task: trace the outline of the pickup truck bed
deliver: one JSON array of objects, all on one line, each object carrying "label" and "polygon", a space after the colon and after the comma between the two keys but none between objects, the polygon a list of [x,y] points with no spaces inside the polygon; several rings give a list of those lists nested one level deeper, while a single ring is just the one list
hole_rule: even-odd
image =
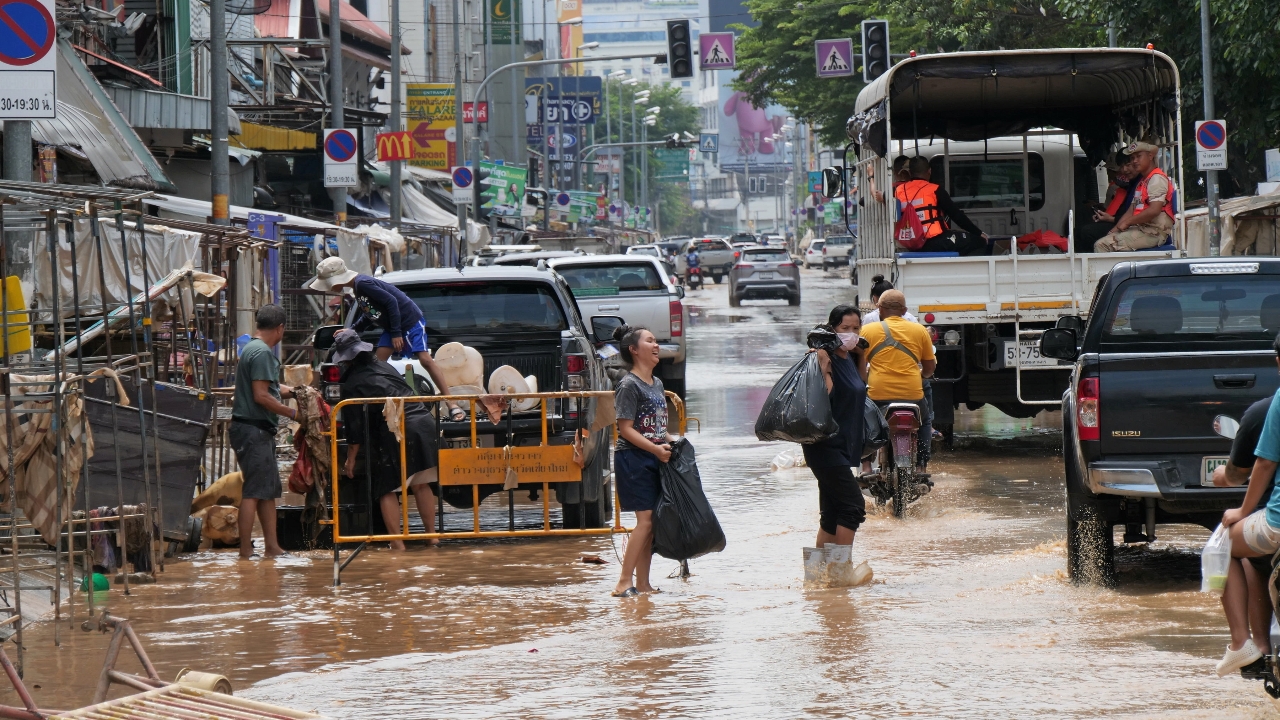
[{"label": "pickup truck bed", "polygon": [[1075,360],[1070,386],[1063,398],[1069,570],[1073,578],[1114,583],[1112,527],[1125,526],[1124,542],[1153,541],[1158,524],[1189,523],[1215,528],[1224,510],[1241,504],[1245,488],[1214,488],[1209,478],[1213,464],[1228,455],[1231,442],[1215,434],[1214,417],[1225,414],[1238,420],[1250,404],[1275,392],[1279,383],[1273,342],[1280,327],[1280,260],[1265,258],[1198,259],[1117,263],[1101,282],[1091,315],[1081,334],[1062,328],[1047,331],[1040,341],[1042,355]]}]

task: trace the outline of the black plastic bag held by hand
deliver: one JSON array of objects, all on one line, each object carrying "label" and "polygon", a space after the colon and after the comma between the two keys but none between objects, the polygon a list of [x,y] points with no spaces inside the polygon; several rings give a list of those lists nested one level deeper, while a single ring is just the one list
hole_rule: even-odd
[{"label": "black plastic bag held by hand", "polygon": [[810,352],[788,370],[773,387],[762,408],[755,424],[755,435],[761,441],[785,441],[805,444],[818,442],[839,431],[839,427],[833,416],[819,361],[816,352]]},{"label": "black plastic bag held by hand", "polygon": [[867,397],[864,407],[864,420],[863,424],[864,434],[862,450],[863,458],[868,458],[875,454],[876,450],[888,444],[889,440],[889,429],[885,417],[873,400]]},{"label": "black plastic bag held by hand", "polygon": [[670,461],[660,465],[661,496],[653,515],[653,552],[667,558],[683,561],[709,553],[722,551],[726,545],[725,535],[703,491],[692,445],[684,438],[672,443]]}]

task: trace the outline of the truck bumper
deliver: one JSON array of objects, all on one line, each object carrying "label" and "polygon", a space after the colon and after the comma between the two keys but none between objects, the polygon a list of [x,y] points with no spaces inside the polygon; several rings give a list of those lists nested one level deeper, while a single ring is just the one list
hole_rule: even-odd
[{"label": "truck bumper", "polygon": [[1089,463],[1085,480],[1088,488],[1093,494],[1137,498],[1154,498],[1161,501],[1161,506],[1172,512],[1198,510],[1214,507],[1226,508],[1238,506],[1245,493],[1245,487],[1225,488],[1200,485],[1201,479],[1197,470],[1200,456],[1165,459],[1102,460]]},{"label": "truck bumper", "polygon": [[659,346],[660,351],[658,356],[663,360],[672,360],[673,362],[680,363],[684,362],[685,356],[685,350],[683,344],[673,343],[660,343]]}]

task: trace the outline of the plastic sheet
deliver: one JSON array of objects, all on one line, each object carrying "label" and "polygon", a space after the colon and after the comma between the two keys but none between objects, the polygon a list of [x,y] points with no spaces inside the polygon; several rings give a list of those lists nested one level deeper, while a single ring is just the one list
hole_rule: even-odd
[{"label": "plastic sheet", "polygon": [[775,472],[796,467],[805,467],[805,462],[804,457],[801,451],[797,449],[788,449],[780,452],[774,457],[770,463],[770,470]]},{"label": "plastic sheet", "polygon": [[786,441],[804,444],[818,442],[837,432],[839,428],[833,416],[817,353],[808,353],[789,369],[773,387],[762,408],[755,424],[755,436],[762,441]]},{"label": "plastic sheet", "polygon": [[673,443],[669,461],[661,466],[662,494],[653,516],[654,535],[653,551],[661,556],[676,560],[688,560],[708,553],[722,551],[726,545],[725,535],[703,491],[692,445],[684,438]]},{"label": "plastic sheet", "polygon": [[1205,544],[1201,557],[1202,577],[1202,592],[1211,592],[1221,595],[1225,589],[1226,581],[1231,558],[1231,541],[1229,529],[1220,524]]}]

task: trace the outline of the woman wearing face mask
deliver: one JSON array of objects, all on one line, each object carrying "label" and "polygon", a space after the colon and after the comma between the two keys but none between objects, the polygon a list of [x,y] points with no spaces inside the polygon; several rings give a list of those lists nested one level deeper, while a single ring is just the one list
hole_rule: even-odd
[{"label": "woman wearing face mask", "polygon": [[817,479],[819,491],[820,527],[816,542],[819,549],[826,544],[851,545],[857,529],[865,518],[865,506],[861,489],[851,469],[860,464],[863,439],[863,413],[866,397],[864,349],[860,343],[861,314],[854,305],[838,305],[831,311],[827,324],[820,326],[809,334],[809,346],[817,353],[835,419],[839,426],[838,433],[819,442],[802,445],[805,460]]}]

